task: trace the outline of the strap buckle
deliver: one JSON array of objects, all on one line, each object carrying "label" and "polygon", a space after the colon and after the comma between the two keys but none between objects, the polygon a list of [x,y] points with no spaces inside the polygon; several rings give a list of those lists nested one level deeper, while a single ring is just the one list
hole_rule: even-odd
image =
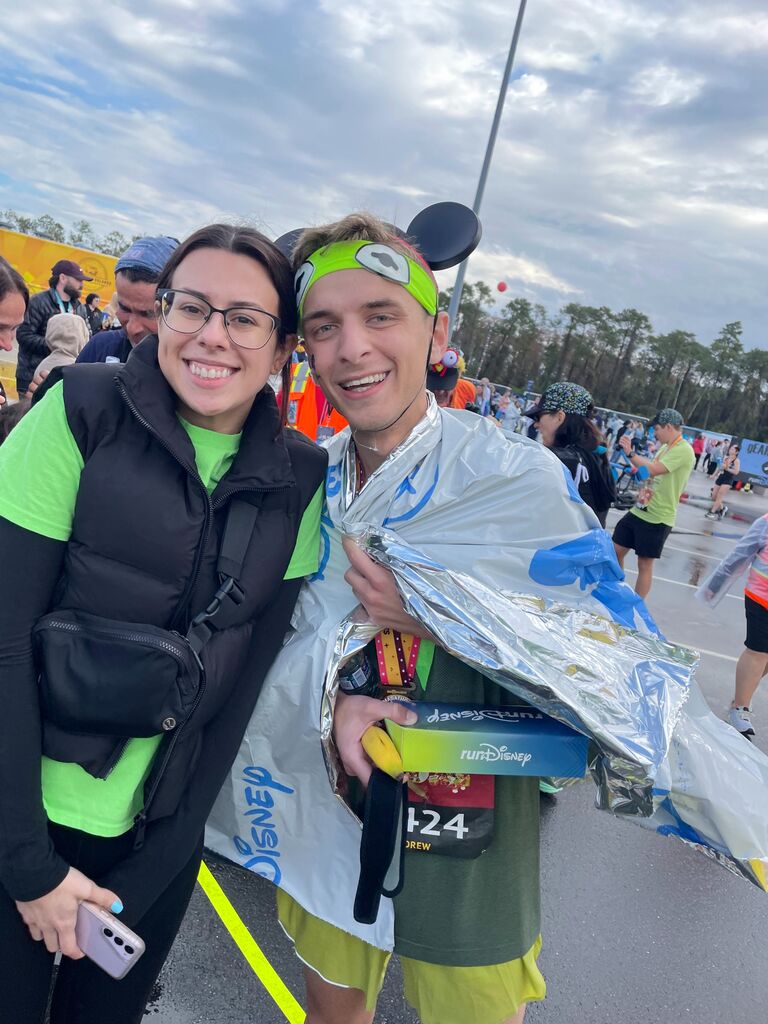
[{"label": "strap buckle", "polygon": [[244,600],[244,591],[233,577],[227,576],[224,580],[208,606],[193,619],[187,633],[187,638],[194,652],[198,655],[202,648],[209,640],[215,631],[215,626],[211,625],[211,620],[216,616],[225,600],[229,599],[234,605],[239,606]]}]

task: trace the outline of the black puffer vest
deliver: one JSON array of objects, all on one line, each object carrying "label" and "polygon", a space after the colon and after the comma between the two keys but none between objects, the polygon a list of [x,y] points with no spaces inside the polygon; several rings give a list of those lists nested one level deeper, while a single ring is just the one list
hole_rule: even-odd
[{"label": "black puffer vest", "polygon": [[[296,431],[278,431],[279,417],[273,393],[268,387],[257,397],[244,426],[240,448],[233,464],[210,498],[197,472],[193,447],[176,414],[176,398],[157,365],[157,338],[149,337],[136,348],[125,365],[87,364],[65,368],[63,375],[67,421],[84,463],[64,566],[52,610],[76,609],[109,619],[148,624],[185,633],[192,618],[209,604],[219,585],[216,562],[229,502],[235,496],[257,506],[259,511],[241,579],[246,598],[239,606],[230,605],[217,620],[218,629],[201,653],[206,677],[204,694],[183,736],[165,736],[146,787],[154,795],[149,820],[172,813],[199,751],[202,729],[216,714],[243,673],[266,674],[250,642],[258,616],[279,589],[292,554],[303,513],[324,477],[327,455]],[[44,722],[44,753],[56,760],[79,763],[95,776],[105,777],[118,758],[124,744],[112,737],[90,737],[63,731]]]}]

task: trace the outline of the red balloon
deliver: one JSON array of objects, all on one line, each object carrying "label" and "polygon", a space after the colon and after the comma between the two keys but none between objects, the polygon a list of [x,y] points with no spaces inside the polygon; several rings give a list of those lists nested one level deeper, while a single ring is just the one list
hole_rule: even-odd
[{"label": "red balloon", "polygon": [[506,291],[508,286],[507,286],[506,282],[502,281],[497,284],[497,290],[502,293]]}]

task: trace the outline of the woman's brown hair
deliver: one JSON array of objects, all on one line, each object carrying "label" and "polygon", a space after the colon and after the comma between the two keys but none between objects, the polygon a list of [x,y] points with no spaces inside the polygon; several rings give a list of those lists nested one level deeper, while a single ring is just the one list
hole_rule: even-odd
[{"label": "woman's brown hair", "polygon": [[[198,230],[181,243],[174,251],[165,265],[157,283],[159,289],[172,287],[173,275],[186,256],[199,249],[206,248],[226,251],[246,256],[263,266],[278,293],[280,328],[278,336],[278,346],[285,349],[287,337],[296,333],[296,309],[293,272],[287,259],[271,241],[254,228],[221,224],[212,224]],[[280,414],[282,424],[286,424],[291,380],[291,365],[289,357],[281,370],[282,384],[282,394]]]},{"label": "woman's brown hair", "polygon": [[7,295],[15,292],[21,295],[27,308],[29,304],[29,290],[24,280],[21,275],[4,257],[0,256],[0,299],[4,299]]}]

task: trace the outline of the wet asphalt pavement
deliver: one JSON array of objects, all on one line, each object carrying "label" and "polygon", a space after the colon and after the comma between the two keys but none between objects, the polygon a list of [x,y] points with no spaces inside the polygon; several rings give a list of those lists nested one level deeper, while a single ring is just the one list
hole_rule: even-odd
[{"label": "wet asphalt pavement", "polygon": [[[544,946],[540,963],[550,989],[545,1003],[530,1006],[526,1019],[533,1024],[670,1024],[723,1020],[731,1024],[763,1024],[768,1018],[768,976],[764,964],[768,896],[673,839],[663,838],[593,809],[594,787],[588,780],[562,793],[555,803],[542,802],[542,889]],[[731,518],[717,524],[705,519],[702,506],[681,505],[677,526],[658,565],[648,605],[668,638],[703,650],[697,679],[712,708],[721,715],[732,697],[734,669],[744,641],[743,601],[737,588],[712,613],[693,599],[694,588],[749,525]],[[286,1019],[251,970],[198,888],[145,1020],[157,1024],[280,1024]],[[271,884],[209,857],[208,864],[269,960],[303,1006],[301,966],[276,922]],[[379,1006],[376,1024],[411,1024],[418,1019],[403,1001],[398,966],[392,964]],[[768,687],[755,698],[757,744],[768,752]],[[768,499],[756,497],[739,502],[759,514],[768,511]],[[703,496],[707,490],[702,473],[694,475],[689,491]],[[628,581],[633,583],[634,555],[627,558]],[[610,530],[620,514],[612,512],[607,523]]]}]

